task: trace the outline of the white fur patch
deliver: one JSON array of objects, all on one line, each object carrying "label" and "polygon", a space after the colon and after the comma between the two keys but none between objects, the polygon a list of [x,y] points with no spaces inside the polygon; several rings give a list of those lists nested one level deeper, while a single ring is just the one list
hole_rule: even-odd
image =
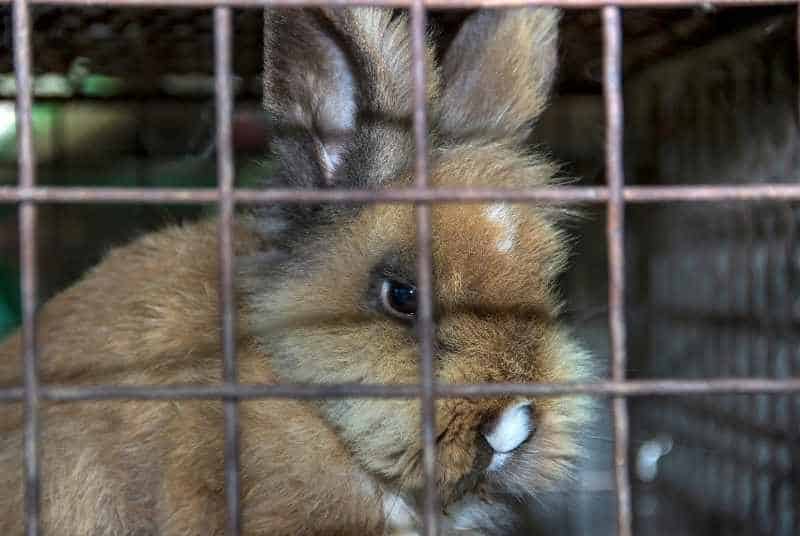
[{"label": "white fur patch", "polygon": [[415,512],[406,502],[402,497],[390,492],[384,492],[383,497],[383,507],[385,524],[392,534],[416,534],[416,530],[417,524]]},{"label": "white fur patch", "polygon": [[332,180],[335,170],[341,159],[340,154],[334,151],[332,147],[327,147],[321,141],[319,144],[319,159],[322,166],[326,181],[330,182]]},{"label": "white fur patch", "polygon": [[492,431],[484,437],[496,453],[509,453],[517,448],[531,435],[530,410],[526,407],[530,405],[526,402],[521,402],[506,409],[501,415]]},{"label": "white fur patch", "polygon": [[503,253],[509,252],[513,247],[517,232],[517,226],[512,209],[506,204],[499,203],[491,205],[484,210],[485,214],[488,219],[502,228],[501,236],[496,244],[497,250]]},{"label": "white fur patch", "polygon": [[487,469],[489,471],[496,471],[502,468],[505,464],[507,460],[511,457],[511,453],[495,453],[492,457],[489,465]]}]

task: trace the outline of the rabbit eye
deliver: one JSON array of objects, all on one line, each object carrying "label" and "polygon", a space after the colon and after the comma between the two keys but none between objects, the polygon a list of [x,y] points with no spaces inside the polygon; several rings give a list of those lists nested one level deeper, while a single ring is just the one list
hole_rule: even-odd
[{"label": "rabbit eye", "polygon": [[392,315],[404,319],[409,319],[415,317],[417,306],[416,288],[415,287],[392,280],[383,280],[381,288],[381,301],[382,305],[387,312]]}]

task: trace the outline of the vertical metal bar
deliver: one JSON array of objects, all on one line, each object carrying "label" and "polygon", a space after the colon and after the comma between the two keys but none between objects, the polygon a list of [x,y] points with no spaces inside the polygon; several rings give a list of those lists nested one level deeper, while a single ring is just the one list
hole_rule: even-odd
[{"label": "vertical metal bar", "polygon": [[[753,262],[752,239],[752,229],[748,215],[748,206],[736,207],[734,218],[735,225],[731,235],[736,239],[738,257],[736,265],[737,269],[736,302],[735,313],[746,318],[752,311],[752,268]],[[728,479],[731,501],[735,508],[734,521],[741,526],[743,532],[747,532],[751,527],[745,525],[751,507],[755,481],[754,476],[757,471],[753,463],[741,468],[732,459],[729,463],[730,475]],[[736,352],[736,373],[738,377],[747,378],[752,374],[751,363],[752,340],[750,330],[739,327],[735,336]],[[743,422],[752,422],[752,397],[749,395],[736,397],[736,414],[740,416]],[[734,454],[750,457],[750,439],[747,433],[731,433],[732,441],[735,445]],[[751,122],[750,127],[756,126]]]},{"label": "vertical metal bar", "polygon": [[[800,432],[797,427],[790,424],[788,429],[787,444],[790,449],[789,474],[793,476],[787,483],[790,491],[789,533],[800,534],[800,484],[796,483],[800,480],[800,449],[791,447],[800,443]],[[800,270],[796,270],[794,263],[798,256],[798,231],[800,227],[792,205],[787,205],[785,215],[788,228],[785,245],[786,267],[786,289],[798,288],[800,281],[797,276]],[[788,377],[794,377],[800,376],[800,337],[795,330],[787,326],[787,341]],[[800,423],[800,395],[787,393],[788,414],[787,423]],[[793,300],[786,301],[786,309],[783,316],[786,322],[790,322],[793,314]]]},{"label": "vertical metal bar", "polygon": [[[737,242],[738,256],[737,265],[741,286],[737,286],[737,309],[736,313],[745,317],[751,313],[752,292],[751,275],[752,261],[751,236],[752,230],[749,225],[747,214],[747,206],[735,208],[734,218],[735,226],[734,232]],[[756,470],[754,466],[739,467],[732,458],[729,463],[733,470],[729,485],[731,501],[735,508],[735,521],[742,524],[744,532],[750,527],[745,527],[752,502],[753,486],[752,477]],[[738,327],[735,338],[736,344],[736,376],[746,378],[752,374],[751,365],[752,337],[749,329]],[[740,431],[736,430],[731,433],[735,447],[735,454],[749,456],[750,439],[747,433],[732,433]],[[736,413],[746,422],[751,422],[752,396],[736,397]]]},{"label": "vertical metal bar", "polygon": [[[24,377],[24,421],[25,535],[32,536],[38,535],[40,522],[39,515],[40,480],[39,467],[39,388],[36,337],[37,275],[36,226],[36,208],[33,202],[22,202],[19,209],[20,227],[23,359]],[[35,184],[35,161],[32,128],[32,92],[30,30],[30,15],[26,0],[15,0],[13,7],[13,23],[14,55],[17,97],[16,101],[17,111],[19,178],[19,187],[23,189],[33,188]]]},{"label": "vertical metal bar", "polygon": [[[434,330],[432,277],[433,273],[432,250],[431,205],[419,202],[416,206],[417,245],[418,332],[420,357],[423,466],[424,486],[423,509],[424,535],[431,536],[438,534],[438,504],[436,476],[436,447],[434,373],[433,368],[433,344]],[[410,8],[411,22],[413,104],[413,124],[415,143],[415,183],[417,188],[425,190],[428,186],[427,97],[425,28],[426,16],[424,0],[414,0]]]},{"label": "vertical metal bar", "polygon": [[[766,362],[766,375],[773,378],[780,378],[785,369],[781,363],[788,335],[785,331],[784,320],[781,316],[784,299],[778,294],[781,290],[781,254],[784,250],[781,216],[781,210],[785,207],[782,205],[776,208],[775,217],[769,217],[765,223],[767,256],[764,274],[766,285],[765,315],[767,320],[767,335],[764,341]],[[783,476],[781,457],[785,447],[784,440],[769,443],[768,460],[769,476],[766,502],[768,513],[764,518],[768,532],[774,534],[780,531],[781,517],[785,515],[781,502],[781,495],[785,480]],[[764,395],[767,405],[767,426],[775,430],[781,430],[783,424],[782,419],[783,397]],[[771,82],[771,71],[768,75]]]},{"label": "vertical metal bar", "polygon": [[[621,24],[619,7],[603,7],[604,35],[604,91],[606,114],[606,164],[609,193],[607,221],[607,231],[609,266],[609,320],[612,348],[612,378],[616,381],[624,381],[626,364],[625,284],[624,277],[625,264],[624,245],[624,200],[622,191],[624,180],[622,159],[623,107],[621,87]],[[629,424],[627,406],[624,397],[615,396],[613,400],[614,432],[614,461],[616,481],[618,510],[618,535],[631,536],[632,528],[630,487],[628,469]]]},{"label": "vertical metal bar", "polygon": [[[233,280],[233,237],[234,199],[233,195],[234,175],[232,137],[232,111],[233,105],[231,59],[232,50],[231,41],[232,30],[231,9],[227,7],[216,7],[214,11],[216,127],[218,189],[220,194],[219,207],[219,299],[221,314],[222,342],[224,357],[224,380],[226,384],[237,384],[235,310]],[[239,420],[237,399],[225,399],[224,404],[225,432],[224,458],[225,462],[225,488],[228,517],[228,535],[239,536],[241,528],[239,496]]]},{"label": "vertical metal bar", "polygon": [[[795,233],[795,228],[800,229],[800,223],[794,219],[794,209],[789,205],[788,212],[789,234],[787,238],[787,288],[798,288],[792,283],[796,280],[794,266],[797,244]],[[790,533],[800,533],[800,487],[796,477],[792,479],[795,483],[792,487],[790,496],[792,505],[790,528]],[[789,377],[796,377],[800,372],[800,344],[794,347],[793,342],[797,340],[793,337],[788,340],[789,346]],[[789,411],[789,423],[799,422],[797,418],[800,413],[800,395],[788,395]],[[791,456],[790,469],[792,476],[800,475],[800,449],[790,449]],[[798,2],[796,10],[796,25],[795,44],[797,52],[796,59],[800,69],[800,2]],[[789,445],[798,445],[797,440],[800,436],[797,427],[790,427]],[[800,130],[800,82],[796,99],[797,109],[795,119]],[[792,318],[792,304],[791,299],[787,305],[787,321]],[[795,351],[797,355],[792,355]]]}]

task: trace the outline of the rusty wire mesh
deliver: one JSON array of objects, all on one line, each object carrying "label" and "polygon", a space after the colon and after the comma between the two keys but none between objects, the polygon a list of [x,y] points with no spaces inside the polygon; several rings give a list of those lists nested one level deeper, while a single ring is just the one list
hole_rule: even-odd
[{"label": "rusty wire mesh", "polygon": [[[798,369],[797,308],[797,234],[800,227],[798,204],[784,203],[740,205],[712,205],[701,211],[691,206],[660,206],[648,218],[662,240],[648,245],[646,296],[642,298],[646,324],[637,327],[647,331],[641,352],[650,359],[638,360],[643,374],[654,377],[702,378],[721,373],[728,377],[796,377]],[[637,449],[635,500],[640,535],[713,533],[791,535],[800,530],[797,431],[798,397],[762,394],[701,396],[689,401],[679,397],[640,401],[632,408]]]},{"label": "rusty wire mesh", "polygon": [[[800,315],[798,236],[800,232],[800,206],[797,202],[776,200],[765,203],[657,204],[644,211],[632,210],[629,223],[644,230],[635,239],[640,259],[636,269],[639,287],[630,298],[641,320],[633,320],[631,330],[641,333],[631,373],[639,376],[696,378],[713,376],[778,378],[797,376],[800,365],[798,326]],[[742,396],[700,396],[689,400],[677,397],[637,401],[632,409],[634,448],[634,508],[638,534],[655,536],[669,534],[793,535],[800,532],[800,455],[797,423],[800,400],[797,396],[754,394]],[[649,95],[640,102],[640,117],[658,117],[651,128],[634,125],[648,154],[630,165],[654,184],[687,184],[697,175],[732,185],[759,182],[796,182],[798,166],[797,105],[798,78],[795,30],[790,20],[776,20],[771,32],[750,32],[695,53],[693,59],[656,66],[631,89]],[[657,136],[659,145],[649,143]]]},{"label": "rusty wire mesh", "polygon": [[[40,3],[84,5],[213,7],[218,157],[218,188],[213,190],[160,190],[36,187],[31,125],[32,86],[30,2],[13,0],[14,69],[16,74],[19,153],[19,186],[0,189],[0,202],[19,204],[23,310],[24,386],[0,391],[1,401],[23,401],[25,409],[25,510],[27,535],[39,533],[39,404],[41,400],[68,401],[108,398],[135,399],[214,398],[225,400],[225,465],[230,535],[240,534],[238,475],[238,400],[269,397],[309,398],[320,397],[421,397],[425,480],[424,520],[426,535],[436,535],[435,444],[434,402],[437,397],[468,397],[519,394],[535,395],[582,394],[612,396],[618,535],[632,535],[632,512],[628,452],[629,430],[626,397],[637,395],[706,395],[714,393],[787,394],[800,392],[800,379],[740,377],[626,380],[625,211],[626,203],[719,201],[748,202],[769,200],[800,201],[800,185],[793,183],[744,184],[733,186],[624,186],[620,6],[667,5],[692,5],[684,0],[622,0],[613,7],[596,0],[499,0],[495,2],[468,0],[378,0],[370,2],[285,0],[189,0],[58,0]],[[115,386],[71,387],[40,385],[37,371],[36,314],[37,303],[36,204],[67,202],[93,203],[111,202],[156,203],[166,202],[218,204],[220,211],[220,296],[225,382],[218,386],[119,387]],[[241,385],[237,383],[234,334],[233,260],[231,229],[235,204],[274,202],[306,203],[315,201],[350,202],[404,202],[417,204],[418,241],[420,385]],[[413,58],[415,158],[415,187],[391,192],[240,190],[233,189],[232,115],[232,39],[231,6],[349,4],[355,3],[411,8]],[[427,7],[528,5],[532,3],[577,7],[602,7],[604,33],[603,82],[606,111],[606,187],[557,187],[514,191],[490,189],[436,190],[427,187],[427,132],[422,51]],[[610,380],[586,384],[543,384],[437,385],[434,379],[432,359],[433,317],[432,313],[430,204],[434,202],[472,202],[489,200],[604,203],[608,208],[607,226],[609,269],[609,322],[612,339],[612,372]],[[777,3],[742,0],[736,4]]]}]

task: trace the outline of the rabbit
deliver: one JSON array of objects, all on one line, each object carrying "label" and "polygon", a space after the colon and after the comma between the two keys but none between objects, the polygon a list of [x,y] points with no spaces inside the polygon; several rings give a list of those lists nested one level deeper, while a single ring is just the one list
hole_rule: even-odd
[{"label": "rabbit", "polygon": [[[241,383],[418,383],[415,268],[415,208],[407,204],[320,204],[259,206],[237,213],[234,230],[237,365]],[[264,186],[382,190],[412,186],[414,154],[409,20],[406,14],[380,8],[265,10],[264,106],[273,124],[272,150],[278,170]],[[45,535],[223,535],[226,527],[223,404],[220,400],[139,401],[41,402],[41,523]],[[368,399],[265,399],[240,401],[240,465],[243,534],[251,535],[339,535],[420,534],[422,477],[419,400]],[[432,207],[435,318],[435,378],[442,383],[583,381],[592,376],[592,359],[560,319],[561,301],[555,281],[568,263],[568,245],[559,210],[550,206],[485,202],[437,204]],[[218,300],[217,221],[213,218],[172,226],[110,251],[97,267],[41,308],[38,319],[41,382],[62,385],[127,385],[214,384],[223,380]],[[426,38],[427,93],[430,125],[429,177],[432,187],[489,186],[514,188],[553,184],[559,172],[553,162],[526,149],[532,124],[545,108],[556,68],[559,11],[549,8],[476,11],[466,18],[447,49],[438,56],[430,36]],[[558,488],[570,479],[583,452],[581,433],[592,417],[591,404],[579,397],[528,398],[510,397],[436,400],[437,484],[442,534],[512,534],[515,526],[514,501]],[[22,533],[22,405],[16,403],[0,405],[0,534]],[[17,333],[0,345],[0,386],[21,385],[21,340]]]}]

